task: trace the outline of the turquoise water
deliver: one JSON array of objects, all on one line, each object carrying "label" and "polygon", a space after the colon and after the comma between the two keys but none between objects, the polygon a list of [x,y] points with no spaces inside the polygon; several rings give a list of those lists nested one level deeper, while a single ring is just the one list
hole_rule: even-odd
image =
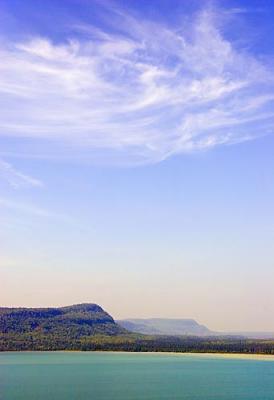
[{"label": "turquoise water", "polygon": [[116,353],[64,352],[49,353],[43,352],[27,353],[0,353],[0,400],[63,400],[67,399],[80,400],[135,400],[139,399],[168,400],[274,400],[274,361],[269,361],[242,359],[215,358],[211,356],[185,355]]}]

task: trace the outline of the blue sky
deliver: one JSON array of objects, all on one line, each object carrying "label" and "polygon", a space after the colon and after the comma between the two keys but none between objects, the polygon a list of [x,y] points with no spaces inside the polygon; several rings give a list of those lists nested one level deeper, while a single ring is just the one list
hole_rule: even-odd
[{"label": "blue sky", "polygon": [[0,296],[1,305],[46,306],[90,301],[99,303],[116,317],[193,317],[215,329],[274,330],[273,320],[274,298],[272,283],[274,279],[273,250],[274,228],[274,137],[274,74],[273,65],[274,5],[264,1],[211,2],[157,1],[28,1],[3,0],[0,6],[0,244],[0,279],[4,284]]}]

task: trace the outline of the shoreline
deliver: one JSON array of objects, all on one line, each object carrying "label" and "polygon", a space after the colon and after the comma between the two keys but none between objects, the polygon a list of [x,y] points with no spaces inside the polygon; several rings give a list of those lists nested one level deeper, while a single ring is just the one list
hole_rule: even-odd
[{"label": "shoreline", "polygon": [[191,356],[199,358],[213,358],[222,359],[249,360],[266,361],[270,361],[274,362],[274,354],[259,354],[237,353],[213,353],[191,352],[160,352],[162,351],[154,352],[144,352],[122,351],[108,351],[98,350],[92,351],[70,350],[57,350],[45,351],[25,350],[23,351],[6,351],[0,352],[0,358],[2,354],[29,353],[70,353],[93,354],[110,354],[141,355],[154,355],[159,356],[163,355],[183,357],[186,356]]},{"label": "shoreline", "polygon": [[[233,353],[210,353],[188,352],[160,352],[162,351],[154,352],[139,352],[117,351],[95,351],[95,353],[109,353],[116,354],[114,353],[121,354],[132,354],[136,355],[139,354],[143,355],[147,354],[152,355],[165,355],[182,357],[183,356],[191,356],[199,358],[199,357],[210,358],[216,358],[239,359],[244,359],[268,361],[274,361],[274,354],[255,354]],[[93,353],[91,350],[86,353]]]}]

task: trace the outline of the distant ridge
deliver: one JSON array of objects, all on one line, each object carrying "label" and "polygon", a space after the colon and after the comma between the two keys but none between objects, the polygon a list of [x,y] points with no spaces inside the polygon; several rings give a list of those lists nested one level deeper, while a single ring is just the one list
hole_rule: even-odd
[{"label": "distant ridge", "polygon": [[274,332],[259,332],[241,331],[219,332],[213,331],[193,319],[152,318],[142,319],[131,319],[117,320],[116,322],[121,326],[131,332],[152,335],[183,335],[204,337],[211,336],[233,337],[253,339],[274,339]]},{"label": "distant ridge", "polygon": [[216,333],[212,332],[205,326],[198,323],[192,319],[177,319],[155,318],[149,318],[147,319],[135,319],[117,320],[116,322],[123,327],[129,331],[138,333],[154,335],[182,335],[205,336],[209,336],[216,335]]},{"label": "distant ridge", "polygon": [[274,332],[263,332],[257,331],[253,332],[247,331],[232,331],[234,332],[229,332],[225,333],[225,335],[230,336],[240,336],[251,339],[274,339]]}]

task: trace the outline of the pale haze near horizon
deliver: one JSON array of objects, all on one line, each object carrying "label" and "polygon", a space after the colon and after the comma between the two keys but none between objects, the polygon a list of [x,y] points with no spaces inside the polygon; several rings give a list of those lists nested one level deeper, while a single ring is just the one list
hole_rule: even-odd
[{"label": "pale haze near horizon", "polygon": [[206,5],[181,1],[121,2],[50,1],[46,2],[29,0],[23,3],[13,0],[2,2],[0,8],[1,36],[0,100],[0,306],[48,307],[87,302],[99,304],[115,318],[193,318],[213,330],[234,331],[274,331],[274,156],[274,112],[273,27],[274,7],[263,1],[217,2]]}]

